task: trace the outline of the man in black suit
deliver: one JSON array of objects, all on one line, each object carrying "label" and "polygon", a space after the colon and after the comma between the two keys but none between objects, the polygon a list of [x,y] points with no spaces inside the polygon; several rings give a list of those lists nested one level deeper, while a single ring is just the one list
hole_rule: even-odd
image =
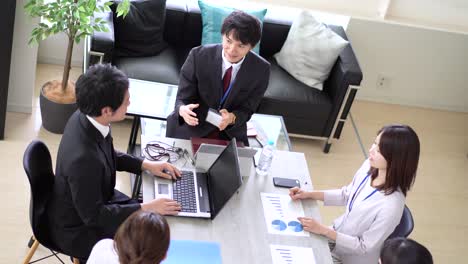
[{"label": "man in black suit", "polygon": [[147,170],[159,177],[170,178],[180,176],[180,172],[170,164],[163,162],[155,162],[131,156],[114,150],[110,128],[111,123],[123,120],[130,102],[128,77],[112,65],[101,65],[92,66],[85,74],[81,75],[76,84],[76,96],[79,110],[74,113],[67,123],[58,151],[54,189],[47,211],[48,215],[51,238],[60,249],[68,255],[82,259],[87,259],[95,243],[104,238],[112,238],[120,224],[133,212],[141,209],[166,214],[177,214],[181,207],[174,201],[167,199],[160,199],[141,204],[118,191],[114,189],[116,181],[116,171],[126,171],[139,174],[143,170]]},{"label": "man in black suit", "polygon": [[[174,111],[168,116],[166,136],[187,139],[191,137],[205,137],[229,140],[234,137],[248,146],[246,123],[256,110],[267,88],[270,74],[270,67],[269,63],[251,50],[259,41],[261,37],[261,31],[260,22],[254,17],[241,11],[234,11],[223,22],[221,32],[223,40],[221,44],[206,45],[193,48],[189,54],[181,70],[178,92]],[[209,108],[218,110],[222,117],[222,121],[217,127],[205,121]]]}]

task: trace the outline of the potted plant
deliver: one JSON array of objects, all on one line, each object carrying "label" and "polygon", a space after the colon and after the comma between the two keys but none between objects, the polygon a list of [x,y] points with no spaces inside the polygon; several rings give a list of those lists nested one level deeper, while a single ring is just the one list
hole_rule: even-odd
[{"label": "potted plant", "polygon": [[[75,86],[73,81],[69,81],[69,75],[71,68],[71,61],[74,44],[96,31],[107,31],[106,22],[100,18],[94,16],[95,12],[109,12],[113,2],[106,0],[28,0],[25,6],[26,13],[32,17],[40,17],[40,22],[32,31],[29,43],[36,44],[50,36],[61,32],[65,33],[68,39],[68,44],[62,78],[62,80],[52,80],[45,83],[41,89],[40,96],[40,107],[43,127],[49,131],[55,133],[63,133],[66,123],[71,115],[76,109]],[[129,0],[121,0],[117,7],[117,16],[125,16],[129,10],[130,4]]]}]

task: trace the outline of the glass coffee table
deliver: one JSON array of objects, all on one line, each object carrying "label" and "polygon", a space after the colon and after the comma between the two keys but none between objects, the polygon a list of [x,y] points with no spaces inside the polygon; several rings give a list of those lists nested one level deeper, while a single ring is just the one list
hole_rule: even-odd
[{"label": "glass coffee table", "polygon": [[[158,136],[165,136],[167,116],[173,111],[175,103],[178,87],[175,85],[160,83],[134,79],[129,79],[130,83],[130,99],[131,103],[127,110],[127,115],[134,116],[128,147],[128,152],[132,153],[140,148],[135,148],[139,130],[141,123],[142,127],[142,134],[148,133]],[[282,116],[259,114],[254,114],[249,122],[254,126],[258,136],[249,137],[249,144],[253,147],[262,147],[262,145],[267,144],[268,140],[273,140],[276,149],[290,151],[292,149],[289,137]]]}]

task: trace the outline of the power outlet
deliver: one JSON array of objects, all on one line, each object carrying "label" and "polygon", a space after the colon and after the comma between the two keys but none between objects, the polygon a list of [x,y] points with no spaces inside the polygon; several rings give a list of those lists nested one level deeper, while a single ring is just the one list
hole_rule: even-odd
[{"label": "power outlet", "polygon": [[378,89],[388,89],[390,86],[390,81],[391,81],[389,77],[383,74],[378,74],[377,78],[376,87]]}]

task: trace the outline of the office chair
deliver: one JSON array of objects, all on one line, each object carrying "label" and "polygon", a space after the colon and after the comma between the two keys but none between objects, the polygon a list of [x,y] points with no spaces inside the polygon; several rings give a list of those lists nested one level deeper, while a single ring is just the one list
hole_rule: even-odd
[{"label": "office chair", "polygon": [[[54,179],[54,175],[52,167],[52,162],[50,153],[46,145],[42,142],[38,140],[33,140],[28,146],[23,157],[23,166],[29,181],[31,190],[30,209],[30,223],[34,235],[27,246],[31,247],[22,264],[28,264],[40,243],[51,251],[53,253],[46,257],[39,259],[40,260],[53,256],[57,257],[61,263],[65,263],[57,256],[57,253],[61,253],[50,239],[48,227],[46,210],[48,201],[53,190]],[[74,264],[79,264],[78,260],[74,258],[73,259]]]},{"label": "office chair", "polygon": [[409,235],[412,231],[414,227],[414,221],[411,213],[408,207],[405,205],[401,220],[393,232],[387,239],[389,239],[397,237],[408,237]]}]

